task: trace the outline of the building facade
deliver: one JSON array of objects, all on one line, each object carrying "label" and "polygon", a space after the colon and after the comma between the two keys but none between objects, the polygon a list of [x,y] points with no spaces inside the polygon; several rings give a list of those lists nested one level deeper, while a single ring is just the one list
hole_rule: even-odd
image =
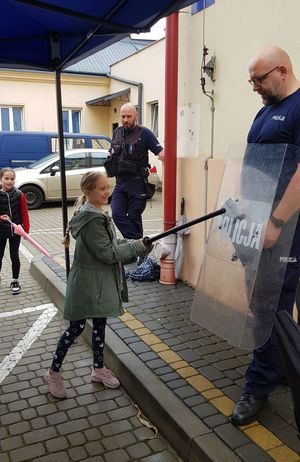
[{"label": "building facade", "polygon": [[[275,44],[283,48],[290,54],[296,75],[300,76],[300,40],[298,36],[298,14],[300,7],[298,0],[283,2],[279,0],[254,0],[250,2],[231,0],[201,0],[179,13],[179,75],[178,98],[177,169],[177,192],[178,214],[181,196],[185,198],[187,220],[192,219],[215,209],[216,201],[226,157],[231,145],[235,143],[245,143],[248,130],[255,115],[261,106],[260,96],[254,94],[248,82],[248,64],[252,56],[260,49],[269,44]],[[111,64],[108,72],[99,75],[90,73],[85,69],[79,74],[62,74],[63,103],[65,123],[69,128],[79,123],[81,132],[110,135],[119,122],[120,108],[127,100],[141,108],[142,123],[153,130],[163,145],[166,110],[165,105],[165,39],[161,39]],[[23,122],[22,128],[28,130],[56,130],[56,114],[54,78],[51,74],[2,70],[0,74],[0,96],[1,124],[18,127]],[[210,224],[194,226],[185,238],[185,256],[181,278],[196,287]],[[162,177],[161,163],[151,156],[151,163],[156,163]]]}]

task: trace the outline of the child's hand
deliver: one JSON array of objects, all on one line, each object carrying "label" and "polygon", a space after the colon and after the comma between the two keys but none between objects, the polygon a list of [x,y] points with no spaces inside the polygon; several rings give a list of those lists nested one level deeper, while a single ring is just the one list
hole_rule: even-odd
[{"label": "child's hand", "polygon": [[1,222],[2,221],[11,221],[9,216],[6,214],[2,215],[0,217]]},{"label": "child's hand", "polygon": [[144,238],[139,241],[142,243],[143,247],[146,252],[146,253],[150,253],[153,248],[153,244],[151,243],[147,244],[147,237],[145,241]]}]

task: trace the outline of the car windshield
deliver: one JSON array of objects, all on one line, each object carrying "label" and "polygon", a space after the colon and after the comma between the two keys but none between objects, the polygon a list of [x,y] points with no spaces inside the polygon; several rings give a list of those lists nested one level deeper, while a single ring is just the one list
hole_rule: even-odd
[{"label": "car windshield", "polygon": [[44,164],[48,164],[49,161],[56,160],[57,156],[57,154],[52,154],[45,156],[38,160],[29,164],[27,168],[32,169],[39,168],[44,166]]},{"label": "car windshield", "polygon": [[102,149],[107,150],[111,147],[111,143],[108,140],[104,139],[93,138],[92,141],[92,148],[99,149],[99,148]]}]

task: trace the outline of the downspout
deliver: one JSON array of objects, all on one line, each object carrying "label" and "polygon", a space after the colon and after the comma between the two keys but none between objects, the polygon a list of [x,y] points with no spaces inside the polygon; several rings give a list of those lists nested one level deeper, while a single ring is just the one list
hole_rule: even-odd
[{"label": "downspout", "polygon": [[140,82],[138,82],[126,79],[107,73],[106,75],[107,77],[130,85],[137,86],[138,88],[138,123],[141,124],[143,119],[142,114],[143,93],[143,84]]},{"label": "downspout", "polygon": [[[206,63],[206,57],[209,51],[205,44],[205,24],[206,0],[204,0],[203,10],[202,25],[203,38],[202,39],[203,44],[203,48],[201,68],[201,86],[203,94],[209,98],[211,103],[210,105],[211,115],[211,125],[210,148],[210,154],[206,157],[204,166],[205,174],[205,182],[204,201],[205,199],[204,208],[204,213],[207,214],[208,202],[208,176],[209,160],[214,158],[214,139],[215,111],[214,94],[214,90],[208,91],[205,89],[206,84],[206,80],[203,73],[206,73],[214,82],[215,62],[215,57],[212,57],[208,63]],[[207,222],[205,222],[204,237],[204,249],[206,244],[208,236],[207,235]]]},{"label": "downspout", "polygon": [[[205,37],[206,15],[205,17],[206,9],[206,0],[204,0],[203,8],[202,25],[202,33],[203,35],[202,40],[203,48],[201,68],[201,86],[203,94],[210,99],[211,121],[210,152],[209,156],[206,157],[204,167],[205,173],[204,198],[205,202],[204,207],[204,213],[207,214],[208,202],[208,176],[209,160],[214,158],[214,136],[215,114],[215,110],[214,93],[213,88],[211,91],[207,91],[205,87],[206,85],[206,80],[203,73],[206,73],[214,82],[215,62],[215,57],[212,57],[210,61],[206,64],[206,57],[209,51],[205,44]],[[207,222],[205,222],[204,235],[204,248],[205,248],[208,236],[207,235]]]},{"label": "downspout", "polygon": [[164,149],[165,153],[164,168],[164,186],[163,190],[164,196],[164,229],[165,231],[175,226],[176,222],[176,184],[177,162],[177,115],[178,93],[178,12],[167,17],[166,22],[166,60],[165,83],[165,136]]},{"label": "downspout", "polygon": [[[166,22],[165,81],[165,130],[164,151],[165,153],[163,175],[164,179],[163,184],[163,200],[164,222],[164,232],[175,226],[176,222],[176,185],[177,163],[177,116],[178,94],[178,12],[167,17]],[[170,244],[173,251],[165,258],[161,258],[160,263],[160,283],[165,284],[175,284],[175,272],[174,257],[176,241],[176,235]]]},{"label": "downspout", "polygon": [[[205,79],[202,75],[201,80],[201,84],[202,90],[205,96],[207,96],[210,100],[211,119],[210,140],[210,154],[206,157],[204,165],[205,175],[205,194],[204,192],[205,199],[204,210],[204,214],[208,213],[207,208],[208,210],[208,170],[209,160],[214,158],[214,116],[215,114],[214,93],[212,89],[209,93],[205,88]],[[207,222],[205,222],[204,240],[204,244],[206,244],[207,238]]]}]

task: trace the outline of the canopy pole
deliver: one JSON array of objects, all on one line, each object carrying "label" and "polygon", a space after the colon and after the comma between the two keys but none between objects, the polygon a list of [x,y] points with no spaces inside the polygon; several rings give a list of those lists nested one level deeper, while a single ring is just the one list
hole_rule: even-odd
[{"label": "canopy pole", "polygon": [[[59,155],[60,161],[61,186],[62,208],[63,230],[63,236],[65,235],[68,224],[67,198],[66,187],[65,160],[64,142],[63,129],[62,104],[61,81],[61,71],[57,69],[55,73],[56,79],[56,92],[57,112],[58,134]],[[65,263],[67,279],[70,271],[70,263],[69,248],[65,246]]]}]

